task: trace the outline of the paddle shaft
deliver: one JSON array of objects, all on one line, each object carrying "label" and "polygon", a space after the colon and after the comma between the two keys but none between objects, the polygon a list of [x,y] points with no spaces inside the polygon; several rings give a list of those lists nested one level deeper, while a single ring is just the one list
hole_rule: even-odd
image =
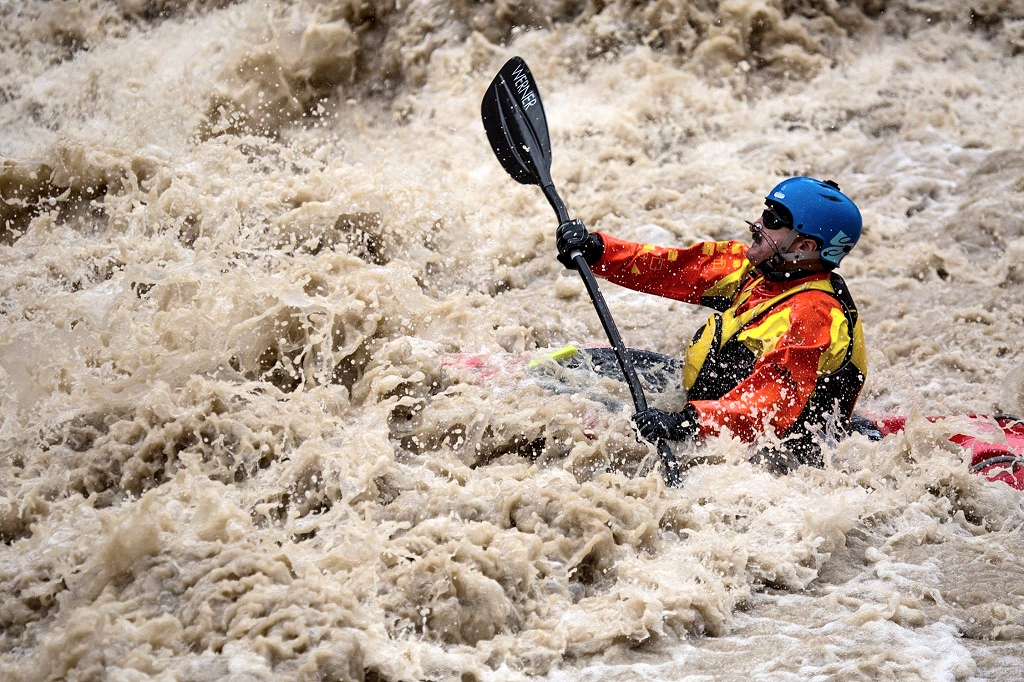
[{"label": "paddle shaft", "polygon": [[[633,401],[636,413],[648,409],[647,402],[637,374],[595,277],[583,254],[578,250],[572,250],[569,255],[582,279],[618,361]],[[666,482],[672,487],[680,484],[678,462],[666,441],[662,440],[655,444],[663,464]],[[561,225],[569,220],[567,211],[552,183],[541,186],[545,195],[558,217]]]},{"label": "paddle shaft", "polygon": [[[510,59],[494,78],[481,103],[481,117],[491,146],[498,160],[512,178],[521,183],[540,186],[562,225],[570,222],[567,210],[557,193],[550,175],[551,153],[547,124],[536,83],[525,62],[518,56]],[[579,249],[575,247],[569,256],[581,276],[614,351],[638,412],[647,409],[647,404],[635,370],[590,268]],[[678,463],[666,442],[655,443],[664,465],[666,482],[674,487],[679,484]],[[585,236],[585,229],[580,222],[580,229]]]}]

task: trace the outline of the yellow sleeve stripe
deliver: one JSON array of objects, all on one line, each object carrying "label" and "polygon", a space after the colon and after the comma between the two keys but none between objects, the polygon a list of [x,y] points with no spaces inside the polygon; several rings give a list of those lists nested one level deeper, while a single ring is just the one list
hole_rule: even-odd
[{"label": "yellow sleeve stripe", "polygon": [[749,262],[744,260],[739,268],[719,280],[705,291],[702,295],[709,297],[721,297],[732,298],[735,294],[738,286],[740,282],[750,269]]}]

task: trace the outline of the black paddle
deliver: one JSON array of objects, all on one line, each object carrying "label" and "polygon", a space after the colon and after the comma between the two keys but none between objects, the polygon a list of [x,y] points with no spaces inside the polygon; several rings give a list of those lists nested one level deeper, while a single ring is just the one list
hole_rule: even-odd
[{"label": "black paddle", "polygon": [[[523,184],[539,185],[557,215],[560,225],[570,222],[566,208],[558,195],[550,176],[551,148],[547,124],[537,85],[524,60],[517,56],[509,60],[494,78],[483,99],[481,109],[483,124],[492,148],[499,161],[512,178]],[[591,269],[578,248],[569,255],[580,274],[620,365],[637,412],[647,409],[646,399],[634,368]],[[678,486],[680,482],[677,460],[666,442],[661,441],[656,444],[663,465],[666,482],[671,486]],[[578,222],[578,235],[583,235],[582,224]]]}]

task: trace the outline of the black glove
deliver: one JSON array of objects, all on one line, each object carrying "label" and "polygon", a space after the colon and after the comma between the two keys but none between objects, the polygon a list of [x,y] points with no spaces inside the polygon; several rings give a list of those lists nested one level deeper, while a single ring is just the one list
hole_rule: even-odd
[{"label": "black glove", "polygon": [[699,432],[698,414],[693,406],[688,404],[681,412],[667,412],[654,408],[650,408],[634,414],[632,418],[640,435],[648,442],[657,443],[663,440],[671,440],[678,441],[695,439]]},{"label": "black glove", "polygon": [[579,219],[561,223],[556,232],[556,246],[558,250],[557,260],[564,265],[567,269],[574,270],[575,268],[570,257],[571,252],[578,249],[584,257],[588,265],[592,266],[599,261],[604,251],[604,243],[600,236],[589,232]]}]

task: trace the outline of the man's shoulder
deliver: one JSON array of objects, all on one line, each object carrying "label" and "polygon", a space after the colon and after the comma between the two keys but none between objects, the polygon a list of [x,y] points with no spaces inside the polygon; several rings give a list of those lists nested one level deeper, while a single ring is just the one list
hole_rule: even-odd
[{"label": "man's shoulder", "polygon": [[793,322],[800,320],[806,323],[812,323],[831,324],[833,320],[833,311],[844,312],[843,306],[839,299],[830,291],[810,288],[792,295],[786,302],[791,309],[790,316]]},{"label": "man's shoulder", "polygon": [[833,308],[842,310],[843,306],[833,288],[829,272],[822,272],[790,282],[770,282],[763,280],[758,284],[758,288],[763,288],[758,298],[770,298],[789,293],[780,305],[792,308],[796,312],[829,316]]}]

